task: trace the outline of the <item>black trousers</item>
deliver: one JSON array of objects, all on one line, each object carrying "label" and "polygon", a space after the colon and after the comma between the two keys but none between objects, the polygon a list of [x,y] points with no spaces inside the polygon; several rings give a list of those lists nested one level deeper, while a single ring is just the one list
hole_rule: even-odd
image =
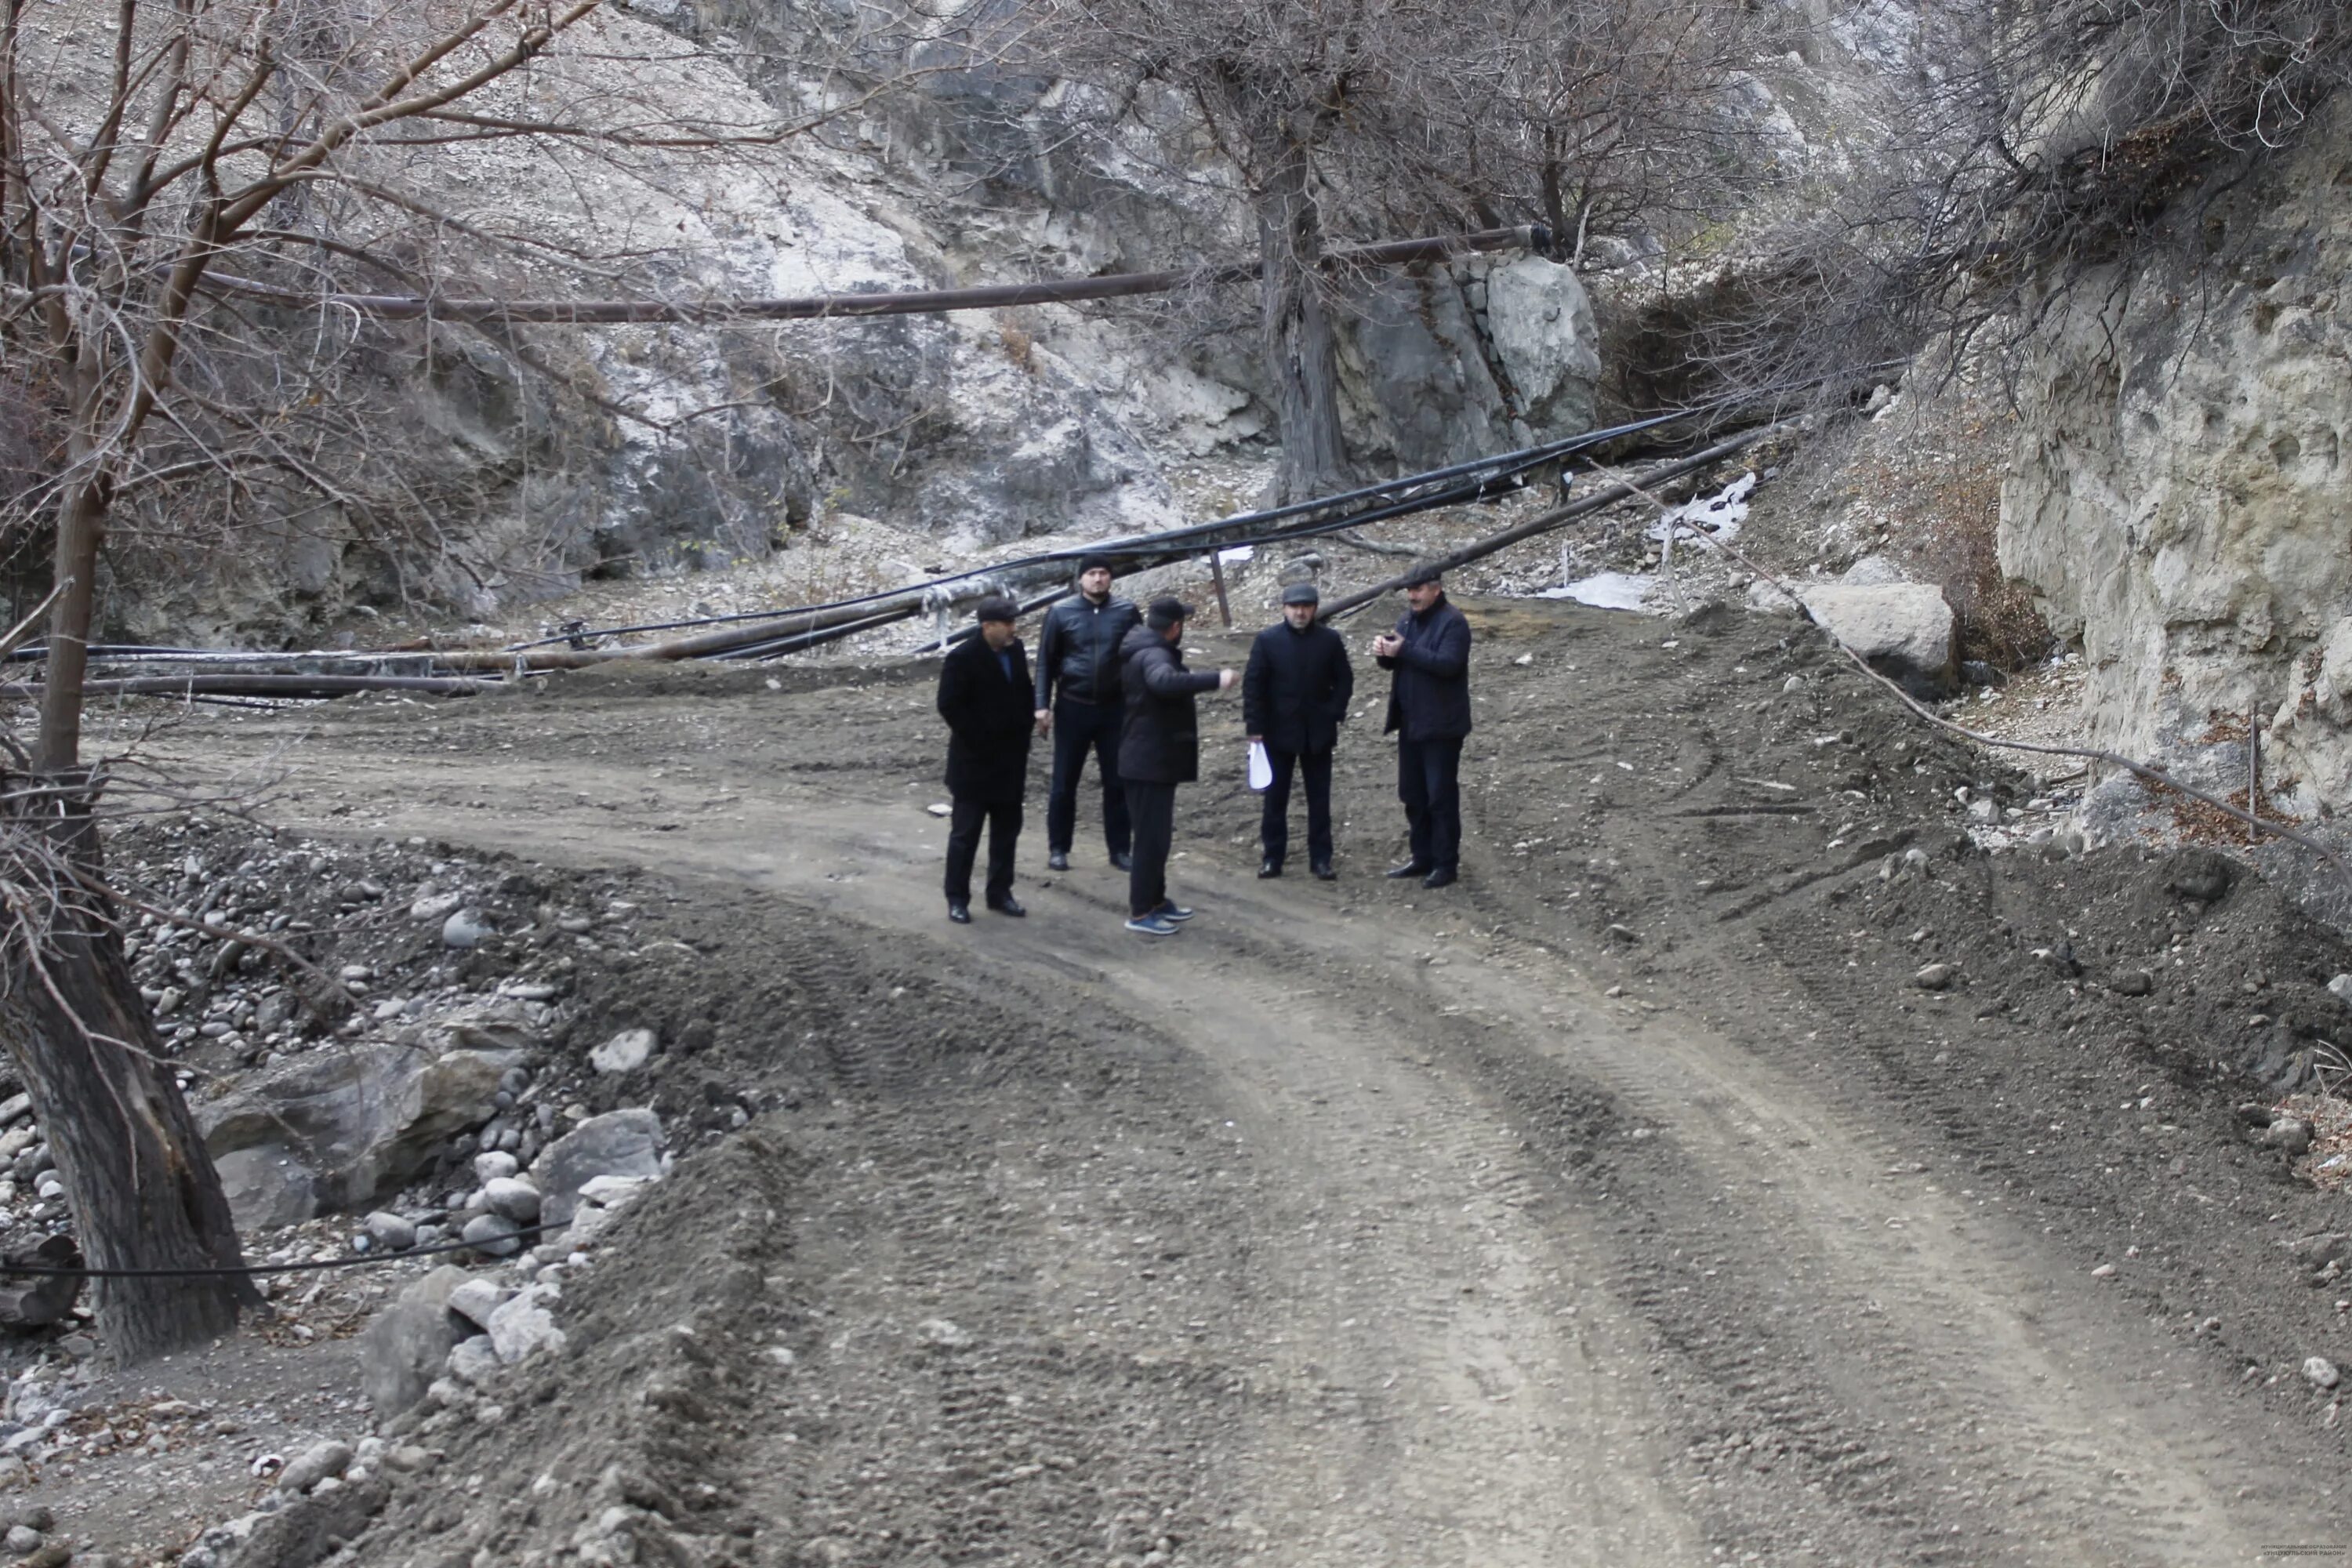
[{"label": "black trousers", "polygon": [[1333,755],[1330,752],[1287,752],[1268,749],[1267,755],[1273,780],[1264,794],[1261,835],[1264,858],[1278,867],[1285,861],[1288,846],[1287,812],[1295,773],[1303,775],[1307,816],[1307,842],[1310,863],[1318,864],[1330,860],[1334,854],[1330,804]]},{"label": "black trousers", "polygon": [[1458,772],[1464,740],[1456,739],[1415,742],[1399,738],[1399,793],[1408,816],[1412,862],[1438,869],[1455,869],[1458,866],[1461,826]]},{"label": "black trousers", "polygon": [[1099,704],[1064,699],[1056,701],[1053,723],[1054,757],[1047,807],[1048,850],[1066,854],[1074,843],[1078,786],[1090,749],[1096,756],[1103,792],[1105,838],[1112,855],[1128,853],[1131,837],[1129,809],[1118,769],[1118,755],[1124,712],[1123,703]]},{"label": "black trousers", "polygon": [[1166,868],[1172,846],[1173,808],[1177,786],[1172,784],[1148,784],[1129,781],[1125,784],[1127,814],[1131,820],[1133,832],[1129,892],[1130,916],[1138,917],[1150,912],[1167,901]]},{"label": "black trousers", "polygon": [[950,903],[970,903],[971,877],[984,822],[988,829],[989,857],[985,894],[992,902],[1009,896],[1013,887],[1015,845],[1023,825],[1024,810],[1022,802],[982,802],[958,797],[952,803],[945,880],[945,894]]}]

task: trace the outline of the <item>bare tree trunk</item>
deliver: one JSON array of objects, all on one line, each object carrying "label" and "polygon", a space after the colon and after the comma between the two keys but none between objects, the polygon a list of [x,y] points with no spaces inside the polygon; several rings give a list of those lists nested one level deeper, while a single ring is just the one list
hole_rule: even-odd
[{"label": "bare tree trunk", "polygon": [[[66,869],[94,877],[101,859],[86,774],[53,773],[5,780],[11,916],[18,930],[9,945],[0,1035],[22,1076],[59,1173],[91,1268],[236,1268],[242,1260],[224,1190],[178,1088],[102,900]],[[224,1333],[235,1326],[239,1307],[261,1300],[248,1278],[100,1280],[95,1296],[109,1354],[119,1363],[131,1363]]]},{"label": "bare tree trunk", "polygon": [[1319,216],[1308,187],[1309,164],[1304,148],[1286,140],[1275,149],[1256,200],[1261,246],[1262,350],[1283,450],[1271,500],[1280,505],[1346,489],[1350,477],[1340,425],[1336,345],[1318,270],[1324,248]]},{"label": "bare tree trunk", "polygon": [[[10,936],[0,1010],[0,1037],[17,1065],[62,1180],[85,1253],[93,1267],[158,1269],[238,1266],[241,1254],[224,1189],[167,1061],[151,1013],[131,975],[102,894],[102,848],[92,813],[95,780],[79,763],[79,737],[97,565],[112,486],[89,432],[96,389],[85,381],[73,450],[84,476],[60,501],[53,563],[59,592],[52,612],[34,774],[6,779],[0,804]],[[261,1300],[248,1279],[104,1279],[95,1299],[110,1356],[126,1365],[221,1334],[234,1327],[240,1306]]]}]

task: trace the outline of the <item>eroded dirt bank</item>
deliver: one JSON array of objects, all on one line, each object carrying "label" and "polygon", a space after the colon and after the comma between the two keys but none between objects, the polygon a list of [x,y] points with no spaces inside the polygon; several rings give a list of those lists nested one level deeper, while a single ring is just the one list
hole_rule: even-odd
[{"label": "eroded dirt bank", "polygon": [[[609,671],[475,704],[365,703],[182,730],[166,745],[203,767],[290,766],[280,816],[307,831],[423,836],[571,866],[642,866],[650,922],[633,961],[583,987],[581,1048],[608,1025],[711,1023],[713,1044],[610,1083],[617,1103],[749,1098],[763,1113],[632,1209],[603,1264],[567,1290],[568,1346],[516,1368],[500,1425],[446,1431],[446,1462],[346,1523],[348,1561],[373,1563],[2047,1563],[2256,1562],[2266,1546],[2352,1543],[2336,1406],[2299,1369],[2352,1350],[2325,1245],[2345,1217],[2239,1117],[2346,1015],[2324,986],[2346,955],[2254,884],[2192,858],[1986,856],[1969,845],[1955,793],[2024,789],[1931,734],[1788,623],[1723,616],[1685,626],[1522,602],[1475,606],[1480,728],[1467,752],[1465,882],[1440,895],[1376,879],[1402,844],[1375,682],[1341,749],[1340,882],[1260,881],[1234,707],[1212,708],[1212,782],[1184,792],[1174,884],[1202,913],[1179,939],[1150,946],[1119,930],[1124,886],[1083,830],[1074,873],[1043,875],[1041,775],[1022,856],[1029,920],[948,926],[938,892],[940,734],[926,672]],[[1240,658],[1241,641],[1202,637],[1195,664]]]}]

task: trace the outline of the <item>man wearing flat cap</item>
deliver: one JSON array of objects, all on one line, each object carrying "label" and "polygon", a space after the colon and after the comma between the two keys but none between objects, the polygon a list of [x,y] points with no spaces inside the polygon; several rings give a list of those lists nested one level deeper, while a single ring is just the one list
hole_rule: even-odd
[{"label": "man wearing flat cap", "polygon": [[1399,735],[1399,792],[1408,816],[1412,858],[1385,873],[1390,879],[1416,878],[1433,889],[1456,881],[1461,829],[1458,776],[1462,746],[1473,726],[1467,676],[1472,639],[1467,620],[1445,599],[1440,569],[1427,563],[1417,565],[1404,578],[1408,611],[1393,630],[1376,638],[1371,647],[1379,665],[1393,673],[1384,731]]},{"label": "man wearing flat cap", "polygon": [[937,698],[938,710],[950,730],[946,776],[952,805],[944,884],[950,921],[970,924],[971,877],[984,825],[990,848],[984,897],[988,910],[1016,918],[1026,912],[1012,893],[1015,846],[1022,825],[1029,752],[1034,730],[1030,676],[1024,648],[1014,631],[1018,607],[1008,598],[989,597],[976,606],[979,634],[956,647],[943,659]]},{"label": "man wearing flat cap", "polygon": [[1113,563],[1107,555],[1092,554],[1080,559],[1076,595],[1055,605],[1044,617],[1035,672],[1034,719],[1037,734],[1052,733],[1054,750],[1046,822],[1049,869],[1066,870],[1075,837],[1078,790],[1089,750],[1095,753],[1103,794],[1104,832],[1111,865],[1126,868],[1132,834],[1117,761],[1125,712],[1118,647],[1141,617],[1133,603],[1112,595]]},{"label": "man wearing flat cap", "polygon": [[1120,646],[1126,710],[1118,762],[1133,826],[1133,859],[1129,873],[1130,931],[1152,936],[1171,936],[1193,912],[1167,897],[1166,867],[1172,845],[1173,804],[1177,785],[1198,779],[1198,723],[1194,699],[1199,692],[1231,689],[1237,678],[1231,669],[1197,673],[1185,668],[1181,643],[1192,608],[1171,596],[1152,600],[1142,624],[1129,632]]},{"label": "man wearing flat cap", "polygon": [[1262,802],[1260,879],[1281,876],[1288,847],[1288,806],[1294,776],[1303,776],[1307,804],[1308,866],[1312,876],[1327,881],[1335,877],[1330,793],[1333,750],[1352,694],[1354,676],[1342,637],[1335,629],[1317,623],[1319,595],[1311,582],[1289,584],[1282,594],[1283,620],[1260,631],[1253,644],[1243,681],[1244,722],[1250,741],[1264,745],[1273,777]]}]

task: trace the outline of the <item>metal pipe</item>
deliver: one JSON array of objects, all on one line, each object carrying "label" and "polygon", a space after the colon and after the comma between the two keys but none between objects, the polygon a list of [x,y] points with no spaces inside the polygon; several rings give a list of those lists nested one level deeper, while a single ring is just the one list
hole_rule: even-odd
[{"label": "metal pipe", "polygon": [[[433,320],[502,325],[591,325],[667,322],[714,324],[771,321],[865,318],[1087,301],[1249,281],[1260,275],[1260,263],[1248,263],[957,289],[721,300],[702,304],[635,300],[509,300],[331,292],[311,293],[214,271],[205,279],[207,287],[303,307],[335,307],[380,320]],[[1335,251],[1320,258],[1322,268],[1407,265],[1475,252],[1511,248],[1548,249],[1550,235],[1543,226],[1518,226],[1465,234],[1400,240]]]}]

